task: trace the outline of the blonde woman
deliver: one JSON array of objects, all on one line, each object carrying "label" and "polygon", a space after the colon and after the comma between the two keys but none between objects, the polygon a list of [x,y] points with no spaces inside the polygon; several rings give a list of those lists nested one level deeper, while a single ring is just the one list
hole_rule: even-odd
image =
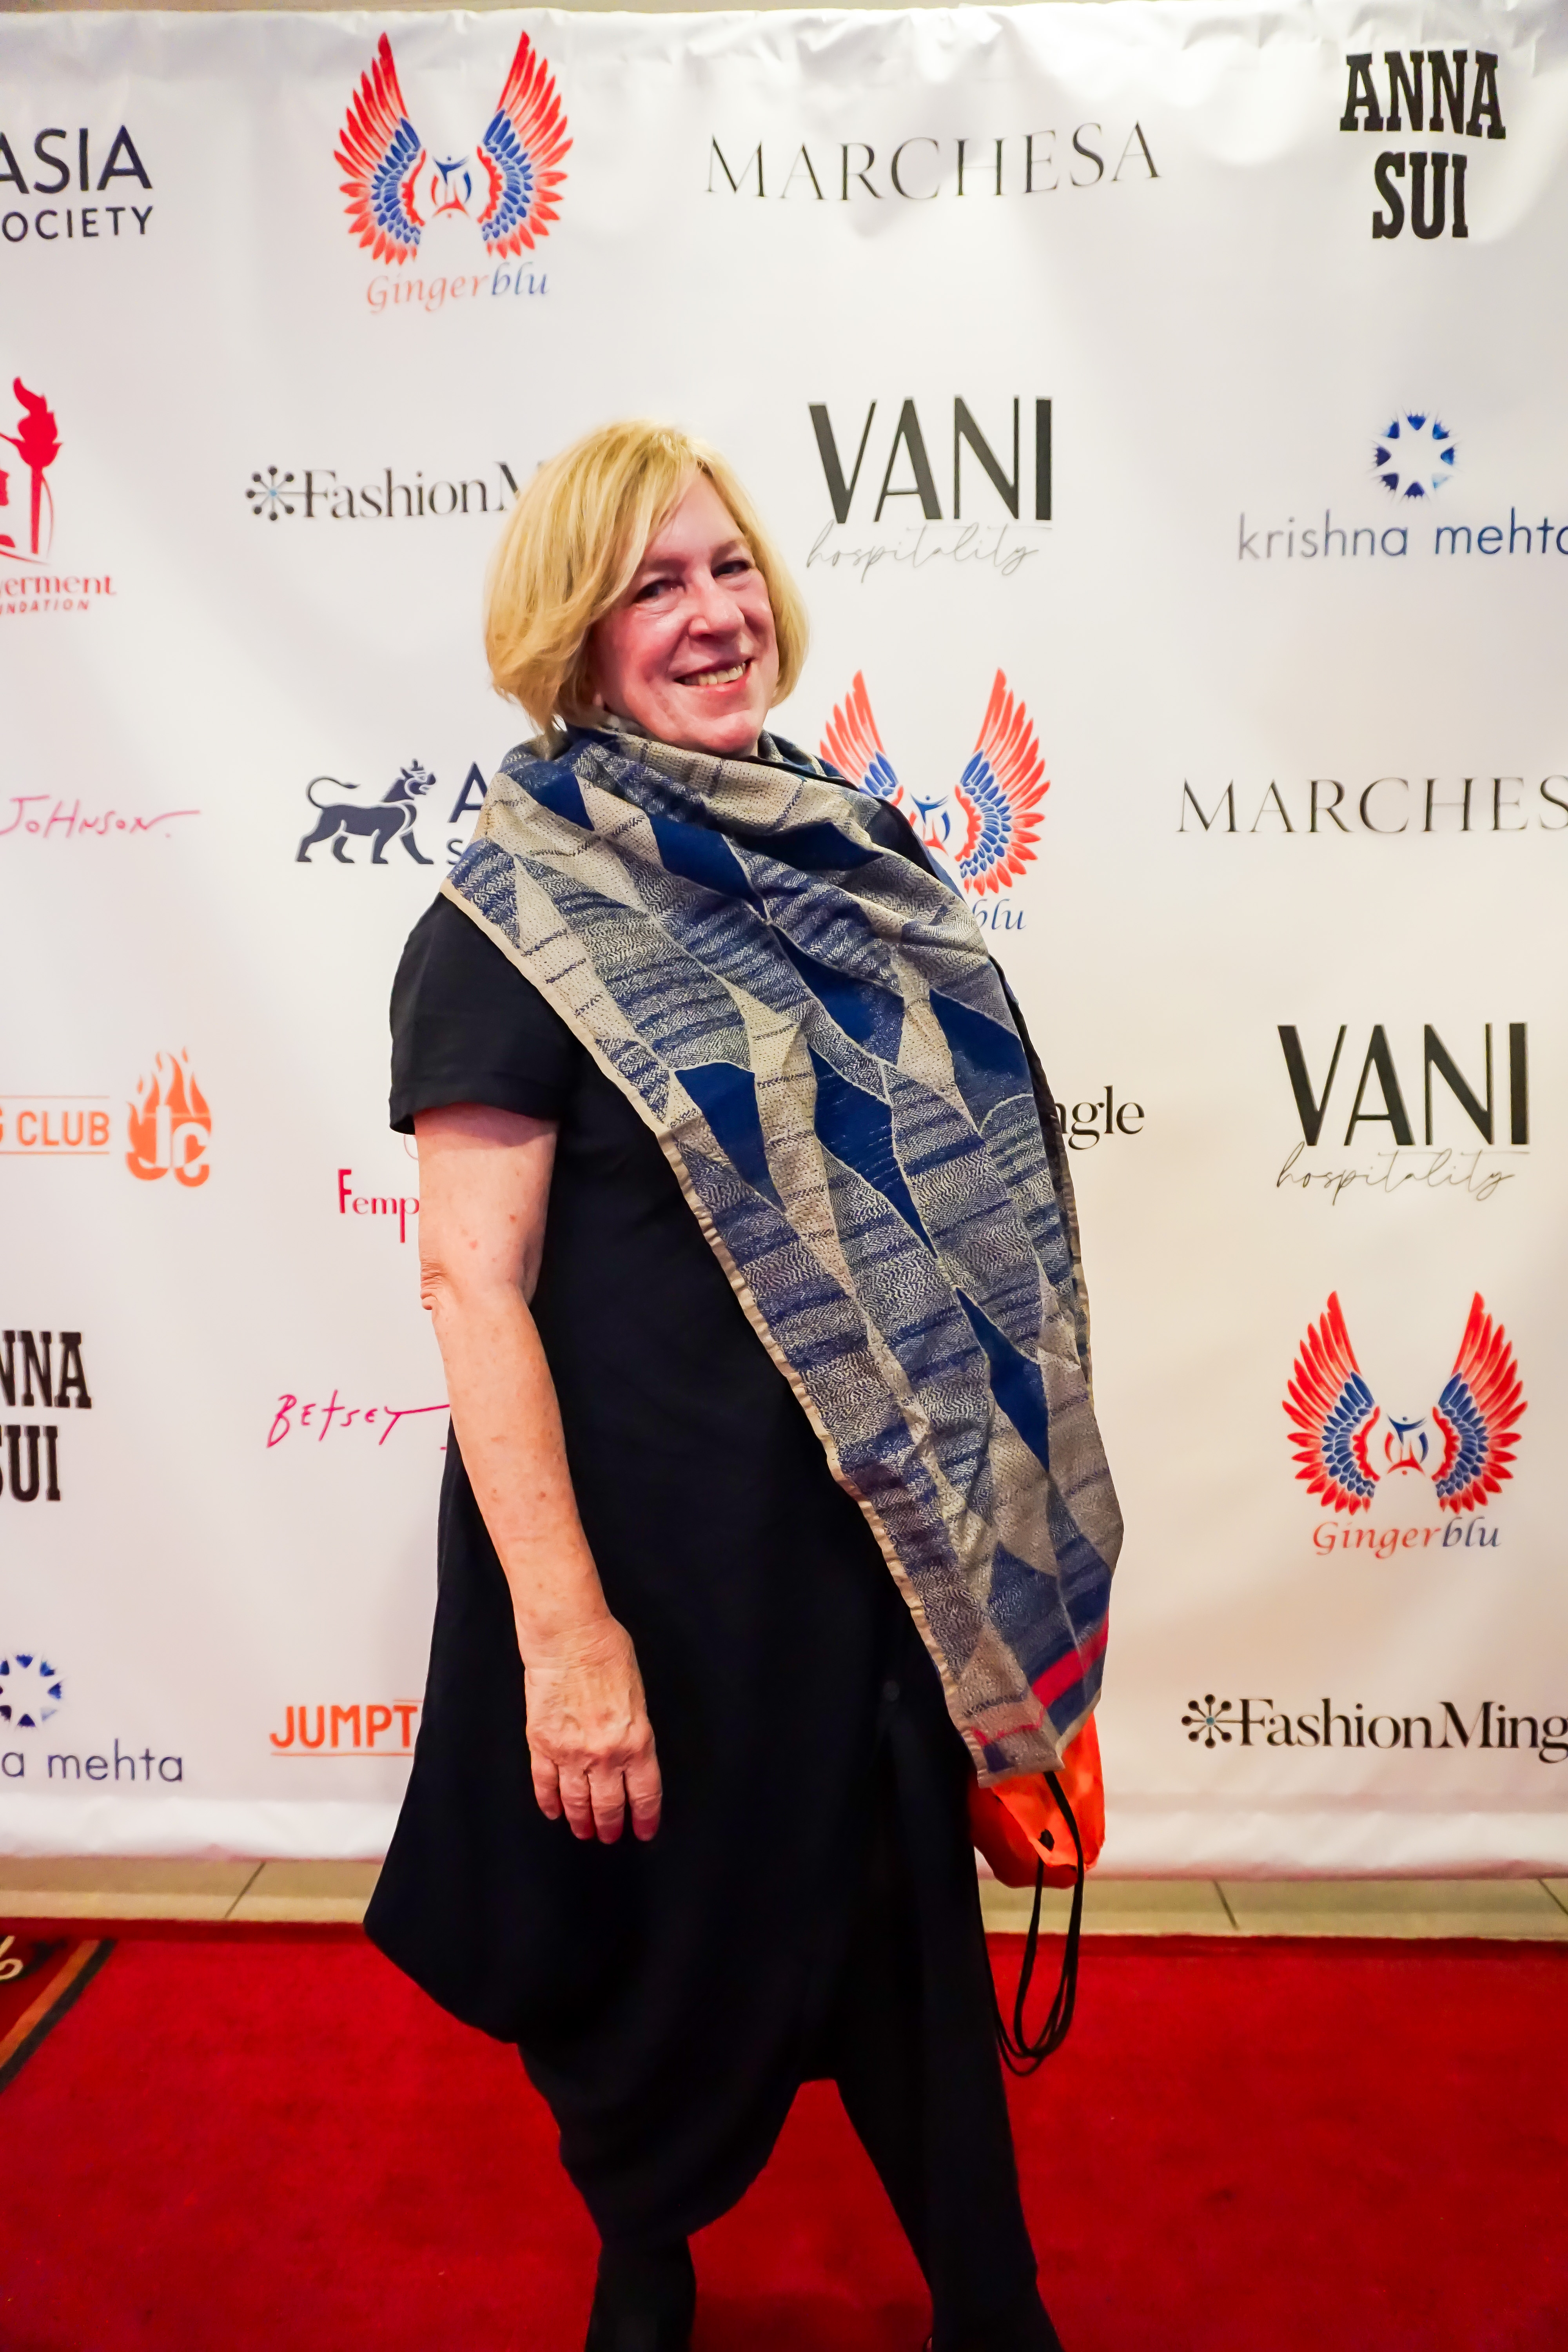
[{"label": "blonde woman", "polygon": [[763,2165],[802,2080],[834,2078],[931,2284],[935,2352],[1038,2352],[1054,2346],[1019,2201],[965,1811],[968,1779],[1047,1768],[1094,1703],[1118,1519],[1088,1397],[1073,1232],[1054,1119],[977,929],[895,812],[764,730],[805,656],[803,609],[740,484],[718,455],[674,430],[631,423],[596,432],[542,469],[514,508],[489,587],[491,673],[542,731],[502,764],[470,847],[411,937],[395,985],[393,1124],[419,1143],[423,1288],[446,1363],[451,1406],[428,1692],[410,1788],[368,1922],[380,1947],[456,2015],[519,2046],[603,2240],[589,2352],[681,2352],[696,2294],[688,2237],[732,2205]]}]

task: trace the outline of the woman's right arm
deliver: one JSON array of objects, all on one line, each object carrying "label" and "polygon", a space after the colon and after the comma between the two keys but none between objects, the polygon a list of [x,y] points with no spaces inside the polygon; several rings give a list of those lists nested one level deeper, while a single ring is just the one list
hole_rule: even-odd
[{"label": "woman's right arm", "polygon": [[418,1113],[421,1287],[444,1360],[454,1426],[472,1488],[509,1584],[525,1679],[527,1729],[536,1800],[550,1819],[565,1815],[575,1835],[611,1843],[621,1834],[627,1802],[637,1838],[649,1839],[658,1828],[662,1790],[655,1745],[631,1639],[608,1609],[573,1496],[554,1386],[528,1304],[538,1278],[555,1145],[555,1124],[469,1103]]}]

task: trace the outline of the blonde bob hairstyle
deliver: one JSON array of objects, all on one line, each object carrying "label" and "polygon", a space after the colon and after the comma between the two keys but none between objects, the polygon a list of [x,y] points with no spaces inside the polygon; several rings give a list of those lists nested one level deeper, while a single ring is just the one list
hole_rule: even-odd
[{"label": "blonde bob hairstyle", "polygon": [[599,428],[540,467],[516,500],[492,562],[487,586],[485,648],[496,689],[519,703],[542,731],[560,722],[594,725],[596,716],[588,639],[594,627],[626,594],[649,543],[698,475],[707,476],[732,518],[766,586],[774,621],[780,665],[774,700],[784,699],[800,676],[808,642],[805,606],[735,473],[717,452],[675,427],[631,419]]}]

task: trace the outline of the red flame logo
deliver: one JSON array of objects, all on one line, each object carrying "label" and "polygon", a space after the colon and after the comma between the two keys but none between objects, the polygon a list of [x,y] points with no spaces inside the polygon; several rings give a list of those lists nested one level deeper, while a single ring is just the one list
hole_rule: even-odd
[{"label": "red flame logo", "polygon": [[180,1184],[193,1189],[205,1182],[210,1173],[211,1112],[192,1071],[188,1052],[183,1049],[177,1056],[158,1054],[151,1078],[138,1078],[136,1099],[129,1104],[127,1167],[141,1181],[154,1181],[172,1172]]},{"label": "red flame logo", "polygon": [[[53,497],[44,478],[59,452],[60,445],[56,419],[44,396],[29,392],[19,377],[14,381],[13,391],[24,412],[16,435],[0,434],[0,440],[16,449],[28,471],[30,486],[30,553],[36,558],[48,550],[39,548],[44,499],[49,499],[49,541],[52,544],[54,515]],[[7,477],[0,472],[0,504],[8,503]],[[0,546],[14,547],[15,541],[7,535],[0,534]]]}]

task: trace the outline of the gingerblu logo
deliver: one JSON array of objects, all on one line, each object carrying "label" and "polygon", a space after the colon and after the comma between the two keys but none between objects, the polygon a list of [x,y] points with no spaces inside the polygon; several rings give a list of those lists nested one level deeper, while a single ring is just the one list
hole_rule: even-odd
[{"label": "gingerblu logo", "polygon": [[[952,401],[950,477],[944,415],[922,420],[915,398],[869,403],[862,425],[836,427],[827,404],[808,404],[808,414],[832,514],[818,529],[805,557],[805,568],[849,572],[865,586],[875,576],[1018,576],[1042,551],[1053,516],[1053,429],[1051,399],[1018,394],[984,406],[994,445],[963,396]],[[952,487],[950,510],[945,512],[931,454],[934,449]]]},{"label": "gingerblu logo", "polygon": [[893,768],[878,732],[863,673],[857,672],[846,701],[836,707],[819,746],[820,756],[865,790],[888,802],[907,817],[923,844],[976,907],[977,919],[994,929],[1022,929],[1024,911],[1000,902],[1036,858],[1045,796],[1049,788],[1034,728],[1023,703],[1010,693],[1005,674],[998,669],[973,753],[957,779],[944,787],[904,787]]},{"label": "gingerblu logo", "polygon": [[[83,1361],[81,1331],[6,1330],[0,1332],[0,1398],[10,1410],[61,1412],[92,1410]],[[3,1427],[4,1453],[0,1459],[0,1499],[26,1505],[40,1498],[57,1504],[62,1497],[58,1423],[5,1423]]]},{"label": "gingerblu logo", "polygon": [[[556,222],[566,175],[560,166],[572,145],[552,77],[525,32],[521,37],[500,96],[477,145],[447,158],[426,150],[407,114],[389,39],[384,31],[346,114],[336,152],[350,234],[376,262],[394,265],[372,277],[365,291],[368,307],[377,314],[396,309],[430,317],[448,306],[542,298],[547,291],[545,273],[522,264]],[[478,272],[463,266],[462,251],[474,229],[487,267]],[[440,252],[448,265],[426,276],[406,268],[417,257],[427,271]],[[462,243],[449,232],[461,224]]]},{"label": "gingerblu logo", "polygon": [[421,1710],[422,1701],[393,1701],[285,1706],[283,1729],[268,1731],[268,1752],[279,1757],[342,1759],[349,1758],[387,1759],[411,1758],[414,1748],[414,1724]]},{"label": "gingerblu logo", "polygon": [[64,1700],[63,1676],[37,1652],[14,1650],[0,1659],[0,1723],[13,1730],[36,1729],[51,1719]]},{"label": "gingerblu logo", "polygon": [[368,482],[350,483],[332,468],[279,469],[275,465],[253,471],[244,494],[254,518],[272,522],[297,517],[305,521],[363,522],[444,520],[456,516],[503,514],[518,494],[518,479],[506,461],[498,459],[494,467],[463,477],[443,477],[426,482],[422,467],[404,480],[388,466]]},{"label": "gingerblu logo", "polygon": [[1542,1763],[1554,1764],[1568,1760],[1568,1714],[1513,1714],[1502,1702],[1487,1699],[1469,1714],[1449,1698],[1420,1713],[1367,1713],[1363,1702],[1338,1706],[1326,1696],[1318,1706],[1294,1713],[1277,1707],[1273,1696],[1248,1696],[1238,1699],[1208,1694],[1189,1699],[1180,1720],[1189,1742],[1211,1751],[1223,1747],[1394,1751],[1487,1751],[1514,1755],[1532,1751]]},{"label": "gingerblu logo", "polygon": [[[138,242],[146,236],[153,205],[138,205],[129,189],[133,186],[151,194],[153,183],[128,128],[122,124],[107,139],[86,125],[72,129],[47,125],[29,135],[13,122],[0,129],[0,237],[12,246],[29,242],[68,248],[89,243]],[[77,204],[78,195],[105,198],[103,203]]]},{"label": "gingerblu logo", "polygon": [[[1521,1172],[1530,1150],[1529,1024],[1506,1024],[1506,1077],[1499,1064],[1491,1022],[1482,1025],[1479,1051],[1473,1036],[1466,1041],[1468,1071],[1432,1023],[1422,1024],[1418,1052],[1412,1034],[1400,1042],[1405,1077],[1385,1024],[1370,1024],[1345,1056],[1349,1024],[1341,1023],[1330,1048],[1325,1035],[1312,1051],[1295,1024],[1279,1024],[1277,1032],[1300,1130],[1277,1173],[1274,1186],[1338,1201],[1356,1189],[1383,1200],[1436,1191],[1486,1203]],[[1342,1112],[1347,1114],[1342,1148],[1334,1133]]]},{"label": "gingerblu logo", "polygon": [[[12,382],[12,395],[19,410],[11,432],[0,431],[0,617],[13,618],[47,613],[87,612],[96,600],[115,593],[108,575],[62,574],[53,568],[57,512],[52,472],[62,448],[58,421],[47,398],[16,376]],[[8,467],[3,461],[5,447],[16,453],[20,467]]]},{"label": "gingerblu logo", "polygon": [[[1331,1294],[1324,1315],[1301,1342],[1283,1404],[1298,1480],[1350,1525],[1323,1521],[1313,1536],[1319,1552],[1364,1550],[1384,1558],[1403,1550],[1498,1546],[1500,1529],[1461,1516],[1479,1513],[1511,1476],[1526,1402],[1511,1346],[1476,1293],[1451,1372],[1435,1404],[1423,1411],[1384,1413],[1357,1362],[1338,1295]],[[1439,1521],[1412,1528],[1357,1528],[1355,1517],[1387,1500],[1396,1508],[1406,1497],[1406,1481],[1414,1479],[1417,1510],[1429,1495],[1436,1501]]]},{"label": "gingerblu logo", "polygon": [[924,134],[881,140],[879,150],[865,141],[754,142],[727,131],[727,147],[710,135],[707,159],[707,194],[806,205],[835,203],[866,205],[1031,197],[1120,186],[1146,186],[1162,177],[1140,121],[1116,123],[1081,122],[1069,132],[1049,130],[983,137],[939,137]]},{"label": "gingerblu logo", "polygon": [[182,1049],[178,1055],[157,1054],[151,1075],[139,1078],[135,1097],[128,1106],[128,1149],[124,1160],[132,1176],[153,1183],[172,1173],[180,1188],[197,1189],[210,1178],[211,1111],[194,1074],[188,1051]]},{"label": "gingerblu logo", "polygon": [[[1476,50],[1468,101],[1466,82],[1473,62],[1467,49],[1384,50],[1385,103],[1373,51],[1347,55],[1347,96],[1338,129],[1342,132],[1388,136],[1427,133],[1471,142],[1504,140],[1507,135],[1498,88],[1498,55]],[[1373,165],[1373,183],[1381,203],[1370,215],[1373,240],[1397,240],[1408,224],[1415,239],[1468,238],[1467,173],[1474,149],[1401,148],[1382,149]]]}]

